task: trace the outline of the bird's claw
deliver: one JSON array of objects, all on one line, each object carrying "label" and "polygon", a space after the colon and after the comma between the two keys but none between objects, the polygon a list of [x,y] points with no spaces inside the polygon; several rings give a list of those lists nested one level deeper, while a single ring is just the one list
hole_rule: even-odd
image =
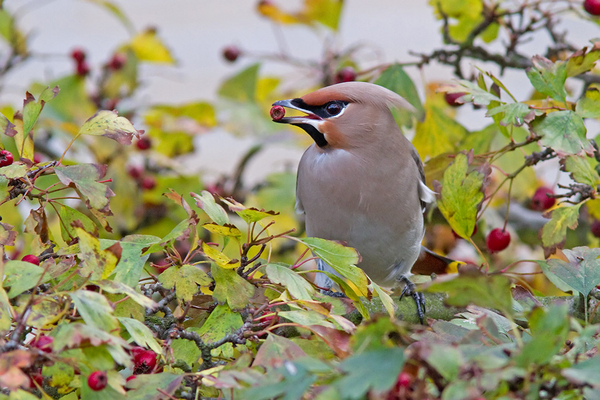
[{"label": "bird's claw", "polygon": [[425,299],[423,293],[416,291],[416,285],[405,276],[403,275],[397,279],[405,284],[400,296],[400,302],[405,295],[410,295],[413,299],[415,303],[417,309],[417,313],[420,323],[424,326],[424,318],[426,310]]}]

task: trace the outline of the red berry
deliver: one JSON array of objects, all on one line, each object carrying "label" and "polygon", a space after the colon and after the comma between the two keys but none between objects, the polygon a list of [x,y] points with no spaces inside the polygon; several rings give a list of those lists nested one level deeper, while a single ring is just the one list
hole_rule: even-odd
[{"label": "red berry", "polygon": [[108,380],[107,375],[105,371],[95,371],[89,376],[87,381],[88,385],[92,390],[97,391],[103,390],[107,386]]},{"label": "red berry", "polygon": [[444,98],[448,105],[455,107],[461,106],[463,103],[458,101],[458,99],[467,94],[463,92],[452,93],[446,92]]},{"label": "red berry", "polygon": [[84,50],[79,48],[75,48],[71,53],[71,58],[75,60],[78,64],[83,62],[85,60],[86,56],[86,54]]},{"label": "red berry", "polygon": [[584,3],[584,9],[590,14],[596,16],[600,16],[600,0],[585,0]]},{"label": "red berry", "polygon": [[239,48],[233,45],[232,45],[225,47],[222,54],[225,59],[230,62],[235,62],[237,59],[241,54],[241,52]]},{"label": "red berry", "polygon": [[1,150],[0,153],[0,167],[8,166],[12,164],[14,159],[12,153],[6,150]]},{"label": "red berry", "polygon": [[88,65],[85,61],[83,61],[78,63],[76,67],[76,74],[83,77],[87,75],[90,71],[90,69]]},{"label": "red berry", "polygon": [[344,67],[337,72],[334,78],[334,82],[337,83],[348,82],[357,80],[356,79],[357,75],[353,67]]},{"label": "red berry", "polygon": [[151,147],[152,143],[149,137],[142,137],[136,142],[136,146],[137,146],[139,150],[147,150]]},{"label": "red berry", "polygon": [[42,351],[47,353],[51,353],[52,349],[53,337],[48,336],[44,335],[40,335],[38,338],[31,342],[31,346],[36,348]]},{"label": "red berry", "polygon": [[108,64],[108,68],[117,71],[115,70],[120,70],[125,64],[127,60],[127,58],[125,54],[119,53],[115,53],[111,59]]},{"label": "red berry", "polygon": [[144,350],[135,355],[134,356],[134,375],[141,374],[145,374],[151,372],[155,367],[157,363],[157,355],[151,350]]},{"label": "red berry", "polygon": [[128,168],[127,171],[130,177],[134,178],[133,179],[140,179],[143,173],[143,168],[135,166],[132,166]]},{"label": "red berry", "polygon": [[594,220],[591,226],[590,230],[592,234],[596,237],[600,238],[600,220]]},{"label": "red berry", "polygon": [[[43,384],[43,378],[42,374],[38,371],[33,373],[30,376],[31,380],[38,384],[40,386],[44,385]],[[31,387],[34,387],[33,383],[32,385],[31,383]]]},{"label": "red berry", "polygon": [[153,176],[149,176],[142,178],[140,184],[143,190],[151,190],[155,188],[157,184],[156,180]]},{"label": "red berry", "polygon": [[487,238],[486,243],[488,250],[493,253],[501,251],[507,248],[510,243],[511,238],[509,232],[504,230],[500,228],[495,228],[489,233]]},{"label": "red berry", "polygon": [[41,264],[40,263],[40,261],[38,257],[34,255],[29,254],[22,257],[22,261],[31,263],[37,265]]},{"label": "red berry", "polygon": [[397,379],[397,380],[396,384],[398,388],[402,387],[405,388],[409,387],[412,381],[412,376],[406,372],[401,372]]},{"label": "red berry", "polygon": [[270,115],[273,121],[279,121],[284,118],[285,114],[285,108],[281,106],[277,105],[276,105],[272,107],[270,111]]},{"label": "red berry", "polygon": [[541,187],[536,190],[533,196],[531,202],[531,207],[533,210],[542,211],[546,210],[552,207],[555,203],[556,199],[552,197],[548,197],[547,195],[552,195],[555,193],[549,188],[545,187]]}]

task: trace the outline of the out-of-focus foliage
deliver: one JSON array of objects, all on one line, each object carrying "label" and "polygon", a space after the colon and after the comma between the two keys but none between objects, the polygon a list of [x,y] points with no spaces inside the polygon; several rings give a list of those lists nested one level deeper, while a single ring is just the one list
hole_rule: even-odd
[{"label": "out-of-focus foliage", "polygon": [[[407,62],[364,67],[358,46],[337,49],[335,40],[326,40],[322,60],[299,61],[288,53],[265,55],[221,83],[216,104],[199,99],[185,104],[136,105],[134,96],[142,83],[144,63],[173,65],[177,59],[156,29],[134,30],[132,22],[110,1],[93,1],[112,13],[132,33],[101,66],[88,66],[83,52],[73,52],[74,74],[31,84],[22,104],[0,107],[0,268],[4,279],[0,288],[0,399],[260,399],[600,399],[598,288],[600,277],[598,262],[600,158],[591,121],[600,119],[600,43],[580,49],[556,28],[563,13],[571,12],[591,27],[598,19],[585,15],[577,1],[534,2],[430,0],[432,13],[441,21],[444,47]],[[465,259],[455,274],[414,278],[424,284],[428,321],[418,326],[414,305],[375,285],[357,265],[361,257],[356,250],[331,241],[304,237],[302,223],[293,212],[295,177],[292,170],[270,174],[251,187],[247,182],[246,166],[282,129],[270,121],[268,110],[274,100],[299,96],[314,87],[355,79],[375,82],[404,96],[418,112],[394,114],[399,125],[414,132],[413,143],[424,160],[427,183],[436,189],[439,204],[427,215],[426,245],[438,252]],[[185,166],[185,156],[211,150],[195,148],[195,137],[216,129],[256,138],[256,144],[241,158],[222,161],[236,166],[234,173],[213,180]],[[307,33],[335,38],[343,12],[343,0],[306,0],[294,11],[275,1],[258,1],[257,12],[282,28],[293,23],[307,28]],[[0,11],[0,35],[10,50],[0,70],[4,75],[29,58],[28,34],[6,8]],[[260,65],[274,58],[309,72],[300,86],[282,91],[279,77],[263,75]],[[425,71],[432,60],[453,66],[457,81],[415,84],[412,79],[415,65]],[[345,297],[322,295],[311,279],[317,256],[338,273],[330,275]],[[500,73],[509,68],[518,70],[530,83],[531,96],[517,99]],[[514,236],[507,251],[490,252],[485,237],[496,227]],[[525,54],[520,46],[541,30],[550,34],[553,42],[538,54]],[[553,159],[565,183],[536,194]],[[457,111],[470,113],[471,102],[482,129],[469,130],[456,119]],[[469,63],[489,62],[499,67],[491,73],[481,66],[468,78],[462,70]],[[229,49],[229,62],[252,52]],[[495,54],[491,42],[507,51]]]}]

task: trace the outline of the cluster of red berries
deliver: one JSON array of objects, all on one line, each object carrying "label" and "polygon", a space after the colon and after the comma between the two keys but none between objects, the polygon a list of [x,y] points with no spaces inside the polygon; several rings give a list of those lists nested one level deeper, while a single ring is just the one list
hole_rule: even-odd
[{"label": "cluster of red berries", "polygon": [[79,48],[75,48],[71,53],[71,58],[75,61],[76,65],[76,74],[83,77],[89,74],[90,68],[86,60],[86,54],[84,50]]},{"label": "cluster of red berries", "polygon": [[157,184],[156,179],[152,176],[146,175],[144,170],[140,167],[133,166],[128,168],[128,173],[137,183],[139,187],[143,190],[151,190],[155,188]]},{"label": "cluster of red berries", "polygon": [[[130,351],[133,358],[134,367],[133,374],[126,379],[127,382],[135,379],[136,375],[152,373],[155,369],[157,364],[157,355],[152,351],[139,346],[134,348]],[[107,386],[108,382],[107,372],[103,371],[94,371],[88,378],[87,383],[90,388],[95,391],[101,391]]]}]

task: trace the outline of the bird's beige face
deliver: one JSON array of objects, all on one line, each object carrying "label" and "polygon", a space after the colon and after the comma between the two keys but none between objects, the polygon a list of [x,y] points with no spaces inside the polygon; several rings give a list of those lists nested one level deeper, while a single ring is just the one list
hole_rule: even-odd
[{"label": "bird's beige face", "polygon": [[398,96],[379,86],[361,82],[351,82],[323,88],[299,98],[277,101],[272,105],[285,107],[301,111],[307,115],[280,118],[273,122],[292,124],[305,130],[313,139],[318,146],[323,149],[344,149],[361,147],[370,142],[380,140],[374,136],[388,130],[379,128],[385,124],[395,125],[390,109],[390,96]]}]

